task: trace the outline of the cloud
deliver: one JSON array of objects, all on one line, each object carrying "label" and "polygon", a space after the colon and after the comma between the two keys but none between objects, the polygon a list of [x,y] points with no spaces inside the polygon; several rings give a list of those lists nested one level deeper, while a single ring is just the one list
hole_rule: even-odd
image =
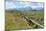
[{"label": "cloud", "polygon": [[43,2],[45,0],[13,0],[16,1],[27,1],[38,2]]},{"label": "cloud", "polygon": [[12,2],[8,3],[10,2],[6,2],[6,9],[12,8],[16,8],[15,4]]},{"label": "cloud", "polygon": [[10,2],[6,1],[6,9],[11,8],[24,8],[29,6],[33,8],[42,7],[43,7],[43,3],[41,2],[17,2],[13,3],[15,2]]},{"label": "cloud", "polygon": [[12,2],[21,1],[26,1],[37,2],[44,2],[44,0],[5,0],[7,1],[11,1],[9,2],[14,1]]}]

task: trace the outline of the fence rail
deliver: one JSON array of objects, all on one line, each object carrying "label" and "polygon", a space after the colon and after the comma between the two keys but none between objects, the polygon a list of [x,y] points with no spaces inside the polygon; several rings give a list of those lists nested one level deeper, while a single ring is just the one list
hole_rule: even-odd
[{"label": "fence rail", "polygon": [[26,16],[22,16],[25,17],[23,18],[27,20],[26,21],[30,23],[34,23],[34,24],[43,28],[44,26],[31,19],[30,19]]}]

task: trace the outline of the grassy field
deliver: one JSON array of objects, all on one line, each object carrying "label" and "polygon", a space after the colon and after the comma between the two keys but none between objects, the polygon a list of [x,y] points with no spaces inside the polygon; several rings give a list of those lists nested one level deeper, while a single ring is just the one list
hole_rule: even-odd
[{"label": "grassy field", "polygon": [[[10,30],[14,30],[18,29],[16,30],[21,29],[37,29],[33,27],[35,26],[33,24],[30,26],[28,25],[25,19],[23,19],[22,15],[24,15],[28,17],[28,18],[33,20],[39,23],[44,26],[44,12],[42,11],[16,11],[12,12],[14,11],[10,12],[12,11],[7,12],[6,10],[5,15],[5,25],[6,29],[5,27],[6,31]],[[43,26],[43,28],[44,28],[44,27]],[[40,29],[40,28],[39,27],[39,29]]]}]

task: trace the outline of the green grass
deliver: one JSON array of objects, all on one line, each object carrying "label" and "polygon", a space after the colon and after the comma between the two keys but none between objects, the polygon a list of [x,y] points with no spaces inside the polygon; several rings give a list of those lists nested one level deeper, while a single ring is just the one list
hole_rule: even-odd
[{"label": "green grass", "polygon": [[32,26],[28,26],[27,23],[26,21],[25,23],[25,21],[21,15],[24,14],[24,15],[29,17],[29,19],[32,19],[37,22],[41,24],[42,25],[44,25],[44,12],[42,11],[27,11],[21,12],[19,11],[14,13],[8,12],[6,12],[5,15],[5,25],[6,29],[5,27],[6,30],[10,30],[23,29],[27,29],[31,28],[32,29],[33,24]]},{"label": "green grass", "polygon": [[13,14],[9,13],[6,13],[6,17],[5,15],[6,21],[5,19],[6,23],[5,22],[6,25],[6,29],[10,30],[8,29],[12,30],[17,29],[27,29],[29,27],[27,25],[21,16],[17,16],[15,13],[14,19],[15,17],[15,21],[13,18]]}]

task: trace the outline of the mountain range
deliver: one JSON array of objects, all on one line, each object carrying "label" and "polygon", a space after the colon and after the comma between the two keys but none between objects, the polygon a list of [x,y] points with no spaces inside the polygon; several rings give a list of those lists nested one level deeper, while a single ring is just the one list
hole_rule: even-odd
[{"label": "mountain range", "polygon": [[24,8],[15,8],[16,10],[20,10],[24,11],[25,9],[25,11],[32,10],[44,10],[44,8],[40,7],[34,9],[30,7],[26,7]]}]

